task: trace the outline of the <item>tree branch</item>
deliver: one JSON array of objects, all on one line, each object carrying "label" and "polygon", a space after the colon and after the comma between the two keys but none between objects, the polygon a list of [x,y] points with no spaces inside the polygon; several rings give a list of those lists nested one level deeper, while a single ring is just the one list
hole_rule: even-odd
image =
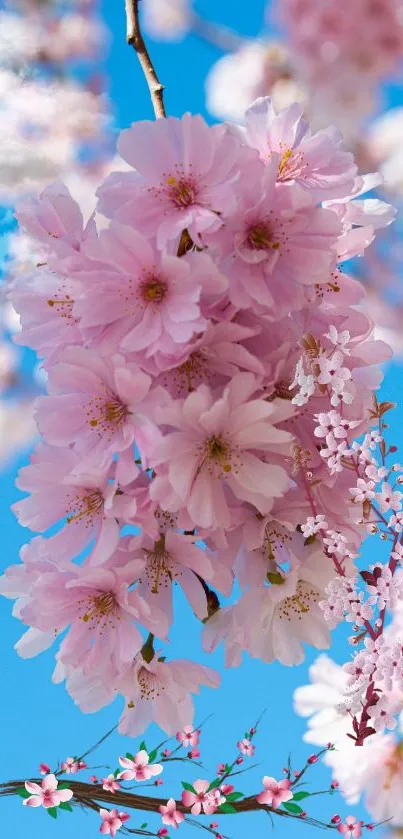
[{"label": "tree branch", "polygon": [[[166,798],[160,798],[133,793],[122,789],[112,793],[103,789],[101,784],[91,784],[68,779],[68,784],[74,795],[71,803],[77,802],[83,806],[97,811],[97,801],[109,804],[113,807],[120,807],[148,812],[153,812],[159,814],[159,807],[166,804]],[[265,812],[288,819],[302,821],[306,824],[324,829],[335,829],[336,825],[322,822],[310,817],[302,819],[299,815],[288,812],[284,810],[275,809],[267,805],[258,803],[255,796],[248,796],[239,801],[230,802],[236,813],[244,813],[260,811]],[[25,780],[16,780],[0,784],[0,796],[16,795],[18,789],[24,789]],[[191,811],[179,799],[176,809],[189,816]],[[41,779],[31,779],[37,783],[41,784]],[[221,818],[226,813],[217,813]]]},{"label": "tree branch", "polygon": [[153,64],[150,57],[140,29],[139,16],[139,0],[125,0],[126,15],[127,23],[127,42],[136,52],[142,69],[148,85],[153,106],[156,118],[162,118],[166,116],[163,98],[163,93],[164,87],[160,82]]}]

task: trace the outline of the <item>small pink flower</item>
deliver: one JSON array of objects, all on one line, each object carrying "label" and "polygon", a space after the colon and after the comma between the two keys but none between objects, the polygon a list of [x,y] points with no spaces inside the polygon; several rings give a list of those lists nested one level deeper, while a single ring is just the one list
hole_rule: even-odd
[{"label": "small pink flower", "polygon": [[161,778],[157,778],[154,782],[155,785],[158,786],[163,785],[163,780]]},{"label": "small pink flower", "polygon": [[178,829],[179,824],[184,820],[184,816],[181,812],[176,809],[176,802],[172,797],[167,801],[167,805],[160,805],[159,810],[163,823],[171,826]]},{"label": "small pink flower", "polygon": [[249,739],[245,738],[237,742],[237,747],[242,753],[243,754],[248,756],[249,757],[253,756],[255,749],[254,745],[251,743]]},{"label": "small pink flower", "polygon": [[98,783],[98,779],[96,775],[91,775],[89,779],[92,783]]},{"label": "small pink flower", "polygon": [[78,772],[79,768],[79,764],[77,760],[69,756],[61,765],[61,769],[67,774],[74,774]]},{"label": "small pink flower", "polygon": [[46,775],[50,773],[51,771],[50,767],[46,764],[45,763],[41,763],[39,767],[40,771],[40,772],[42,775]]},{"label": "small pink flower", "polygon": [[276,809],[284,802],[293,798],[293,794],[291,790],[291,781],[287,779],[277,782],[273,777],[264,776],[263,779],[264,791],[257,796],[257,803],[266,804]]},{"label": "small pink flower", "polygon": [[113,793],[121,787],[120,783],[118,782],[113,774],[109,774],[107,777],[101,778],[101,781],[103,789],[112,793]]},{"label": "small pink flower", "polygon": [[31,793],[30,797],[23,800],[23,804],[27,806],[37,807],[42,806],[46,809],[59,806],[60,803],[69,801],[73,796],[73,791],[68,789],[57,790],[58,782],[54,774],[48,774],[43,779],[40,785],[34,782],[25,781],[25,787],[27,792]]},{"label": "small pink flower", "polygon": [[226,765],[223,763],[219,763],[217,769],[217,774],[223,774],[225,771]]},{"label": "small pink flower", "polygon": [[118,812],[117,808],[109,811],[100,807],[100,815],[103,820],[99,831],[103,834],[109,834],[113,837],[115,836],[117,831],[122,827],[123,823],[127,821],[130,817],[126,812]]},{"label": "small pink flower", "polygon": [[200,730],[194,730],[192,725],[185,725],[182,731],[177,732],[176,738],[185,748],[189,746],[198,746],[199,740]]},{"label": "small pink flower", "polygon": [[358,839],[362,834],[362,829],[363,822],[358,820],[352,816],[347,816],[345,823],[339,824],[338,828],[338,832],[342,834],[351,839]]},{"label": "small pink flower", "polygon": [[170,753],[171,755],[171,750],[167,748],[165,749],[164,749],[162,753],[163,757],[169,757]]},{"label": "small pink flower", "polygon": [[157,832],[157,836],[162,837],[163,837],[167,836],[168,832],[167,828],[160,828]]},{"label": "small pink flower", "polygon": [[149,754],[143,749],[136,754],[133,760],[125,757],[119,757],[119,763],[126,770],[118,774],[118,778],[124,780],[134,780],[139,781],[148,780],[152,777],[159,774],[164,770],[161,764],[149,764]]},{"label": "small pink flower", "polygon": [[182,793],[182,802],[185,806],[190,808],[193,815],[199,815],[202,811],[206,814],[213,814],[225,800],[221,795],[220,791],[216,788],[208,792],[210,781],[198,779],[193,784],[194,792],[185,789]]}]

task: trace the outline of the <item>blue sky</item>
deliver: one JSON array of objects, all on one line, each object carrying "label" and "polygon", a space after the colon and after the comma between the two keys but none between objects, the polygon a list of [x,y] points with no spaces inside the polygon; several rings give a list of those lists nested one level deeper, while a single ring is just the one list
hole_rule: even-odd
[{"label": "blue sky", "polygon": [[[179,601],[179,618],[172,634],[168,655],[192,658],[216,667],[222,672],[222,689],[218,692],[204,690],[196,700],[198,722],[213,713],[202,740],[202,759],[212,778],[215,764],[233,757],[236,742],[265,708],[266,712],[257,740],[256,759],[260,767],[242,777],[241,792],[253,792],[262,774],[279,776],[290,751],[296,768],[300,767],[311,749],[301,742],[305,723],[292,715],[292,693],[296,686],[307,682],[307,668],[317,654],[309,652],[305,665],[290,669],[249,660],[239,669],[224,671],[221,651],[209,658],[200,651],[198,625],[184,601]],[[12,647],[21,634],[21,624],[11,617],[11,602],[0,598],[2,685],[1,696],[1,739],[0,780],[34,775],[41,760],[54,765],[68,755],[79,754],[96,741],[117,721],[121,708],[119,702],[94,715],[82,715],[61,686],[52,686],[53,653],[49,652],[31,661],[20,661]],[[178,116],[186,110],[205,113],[203,81],[208,69],[220,54],[215,48],[190,37],[180,44],[150,43],[150,51],[166,89],[167,112]],[[103,0],[104,13],[112,34],[112,43],[104,67],[110,78],[110,90],[118,127],[125,127],[135,120],[153,117],[148,92],[134,53],[125,43],[124,0]],[[1,802],[1,816],[4,835],[22,836],[26,834],[43,839],[67,839],[73,831],[79,839],[97,835],[100,822],[93,813],[62,814],[56,823],[42,811],[32,811],[22,807],[18,799]],[[26,461],[26,455],[0,475],[0,520],[2,536],[1,568],[17,561],[19,549],[29,534],[18,525],[9,509],[10,505],[18,496],[14,483],[16,469]],[[260,29],[264,5],[263,0],[246,3],[236,0],[205,0],[197,4],[200,13],[223,22],[246,34],[255,35]],[[234,839],[252,835],[257,839],[263,839],[271,828],[269,820],[260,815],[221,818],[221,828]],[[94,756],[92,766],[110,763],[114,769],[117,755],[136,749],[134,742],[115,734]],[[394,402],[400,397],[401,368],[395,363],[387,371],[382,396]],[[349,812],[336,793],[333,799],[318,799],[312,814],[327,819],[334,811]],[[282,839],[304,836],[315,829],[296,823],[281,823],[276,819],[275,834]],[[178,790],[180,779],[193,780],[199,775],[179,769],[168,773],[163,792],[168,796]],[[308,780],[316,790],[328,786],[331,778],[324,767],[316,767]],[[346,653],[345,638],[341,632],[333,654],[341,660]],[[157,729],[150,729],[146,739],[151,747],[163,739]],[[393,418],[394,440],[401,440],[401,414]],[[129,825],[134,828],[146,820],[133,814]],[[191,835],[191,828],[181,826],[179,835],[185,839]],[[398,103],[399,91],[396,87],[388,92],[394,103]],[[366,549],[375,556],[378,542],[371,542]]]}]

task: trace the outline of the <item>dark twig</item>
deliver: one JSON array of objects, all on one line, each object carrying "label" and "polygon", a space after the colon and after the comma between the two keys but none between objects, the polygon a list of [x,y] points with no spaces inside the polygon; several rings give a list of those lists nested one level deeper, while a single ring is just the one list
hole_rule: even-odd
[{"label": "dark twig", "polygon": [[139,20],[139,0],[125,0],[127,27],[127,43],[132,46],[136,52],[145,77],[148,85],[155,115],[158,119],[166,116],[163,99],[163,93],[164,87],[160,82],[149,54],[141,32]]}]

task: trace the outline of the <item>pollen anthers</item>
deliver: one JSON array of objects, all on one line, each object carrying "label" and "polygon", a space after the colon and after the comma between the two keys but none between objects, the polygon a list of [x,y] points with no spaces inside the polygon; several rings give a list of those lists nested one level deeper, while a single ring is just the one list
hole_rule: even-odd
[{"label": "pollen anthers", "polygon": [[281,157],[278,168],[277,180],[282,181],[286,181],[298,178],[300,179],[304,177],[303,173],[306,168],[306,163],[304,163],[304,156],[303,152],[287,148],[285,150],[281,150]]},{"label": "pollen anthers", "polygon": [[154,701],[166,687],[158,678],[157,675],[143,666],[138,670],[137,679],[140,689],[140,698],[143,700]]},{"label": "pollen anthers", "polygon": [[119,610],[119,606],[116,599],[115,593],[110,591],[98,591],[78,601],[77,605],[81,613],[81,620],[88,625],[89,630],[100,630],[102,631],[115,626],[115,621],[120,619]]},{"label": "pollen anthers", "polygon": [[224,435],[213,435],[206,440],[203,447],[203,460],[200,469],[204,464],[209,471],[214,473],[216,477],[222,477],[230,473],[233,469],[236,462],[237,454],[236,448],[231,445]]},{"label": "pollen anthers", "polygon": [[104,498],[100,490],[93,489],[84,494],[77,494],[69,498],[68,508],[66,512],[68,513],[66,520],[68,524],[75,522],[84,522],[86,527],[92,527],[96,519],[103,512]]},{"label": "pollen anthers", "polygon": [[163,301],[168,292],[168,284],[163,278],[157,274],[150,273],[140,282],[140,294],[145,303],[154,303],[157,305]]},{"label": "pollen anthers", "polygon": [[176,163],[172,172],[163,172],[160,184],[156,187],[150,187],[148,191],[154,194],[155,196],[168,201],[175,208],[179,210],[185,209],[196,203],[200,189],[200,179],[192,169],[192,164],[190,163],[185,172],[184,164]]},{"label": "pollen anthers", "polygon": [[[145,571],[145,575],[148,581],[151,585],[151,593],[158,594],[160,587],[167,588],[173,583],[175,578],[178,574],[173,560],[169,553],[165,548],[165,537],[162,533],[159,540],[155,542],[154,550],[144,550],[147,560]],[[142,578],[138,581],[142,582]]]},{"label": "pollen anthers", "polygon": [[108,436],[112,437],[115,432],[125,421],[129,413],[128,406],[122,403],[117,395],[109,391],[105,390],[104,394],[93,396],[86,408],[86,412],[87,422],[91,429],[96,430],[99,436]]},{"label": "pollen anthers", "polygon": [[290,622],[294,617],[301,621],[304,615],[308,613],[312,607],[317,604],[320,598],[319,591],[309,583],[303,580],[299,580],[296,586],[296,591],[294,595],[285,598],[279,606],[279,616],[280,620],[286,620]]},{"label": "pollen anthers", "polygon": [[74,300],[67,291],[66,292],[63,287],[61,290],[55,293],[55,295],[47,300],[47,305],[51,308],[64,320],[70,323],[70,324],[79,322],[73,315]]},{"label": "pollen anthers", "polygon": [[274,238],[274,235],[271,223],[268,219],[262,219],[249,226],[246,232],[245,244],[252,250],[278,250],[280,246],[280,242]]}]

